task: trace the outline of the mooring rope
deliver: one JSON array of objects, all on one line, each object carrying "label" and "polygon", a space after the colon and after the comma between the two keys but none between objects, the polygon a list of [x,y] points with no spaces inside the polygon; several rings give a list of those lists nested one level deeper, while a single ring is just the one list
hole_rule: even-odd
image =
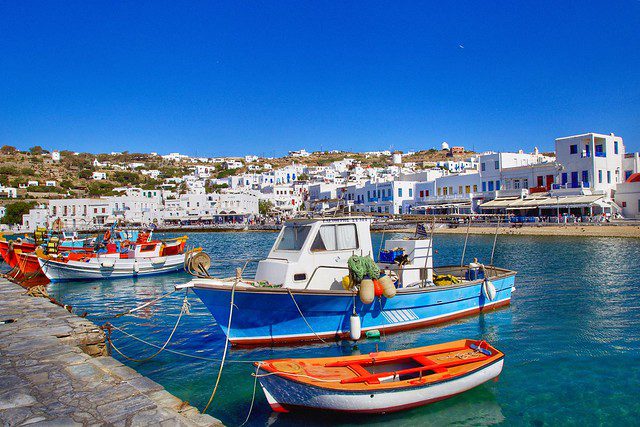
[{"label": "mooring rope", "polygon": [[173,337],[177,329],[181,319],[184,314],[189,312],[190,305],[188,301],[188,288],[187,288],[180,313],[179,314],[176,322],[166,342],[159,348],[157,352],[146,358],[138,359],[128,356],[119,349],[114,345],[110,335],[111,335],[110,330],[111,325],[107,324],[102,327],[108,331],[107,336],[107,340],[113,349],[119,354],[126,359],[131,361],[140,363],[145,362],[152,359],[158,355],[165,350],[167,346]]},{"label": "mooring rope", "polygon": [[291,373],[287,372],[278,371],[272,372],[264,374],[256,375],[258,374],[252,374],[259,378],[282,374],[285,375],[295,377],[307,378],[315,381],[322,382],[333,383],[343,381],[340,379],[327,379],[319,378],[311,376],[304,374]]},{"label": "mooring rope", "polygon": [[249,421],[254,405],[257,387],[258,376],[258,372],[260,368],[262,362],[258,362],[256,368],[256,370],[254,376],[254,380],[252,396],[250,407],[245,421],[239,426],[242,427]]},{"label": "mooring rope", "polygon": [[232,286],[230,304],[230,311],[228,320],[228,324],[225,343],[223,354],[218,374],[214,388],[208,402],[202,412],[204,414],[205,414],[213,400],[217,391],[223,370],[224,365],[229,345],[231,330],[231,324],[233,312],[234,304],[235,290],[239,279],[237,279]]},{"label": "mooring rope", "polygon": [[[175,293],[179,289],[175,289],[162,295],[154,299],[132,309],[127,310],[123,312],[114,315],[108,316],[103,316],[95,317],[92,319],[99,320],[104,320],[118,318],[135,312],[141,309],[149,306]],[[114,327],[116,326],[111,326]]]},{"label": "mooring rope", "polygon": [[[190,358],[207,361],[221,362],[222,358],[215,358],[195,355],[167,348],[166,347],[164,351],[185,357]],[[149,346],[158,349],[162,347],[160,345],[154,344],[129,333],[122,329],[114,325],[110,325],[110,329],[111,328],[120,332],[126,336]],[[258,360],[227,360],[226,363],[244,363],[249,364],[258,363]]]},{"label": "mooring rope", "polygon": [[322,342],[326,344],[327,342],[322,338],[318,335],[309,323],[304,315],[301,310],[296,301],[290,288],[286,288],[293,302],[302,318],[311,332]]}]

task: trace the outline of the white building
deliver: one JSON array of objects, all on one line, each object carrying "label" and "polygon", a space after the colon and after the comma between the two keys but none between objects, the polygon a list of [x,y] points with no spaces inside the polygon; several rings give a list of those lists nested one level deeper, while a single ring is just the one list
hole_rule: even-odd
[{"label": "white building", "polygon": [[28,231],[34,230],[38,227],[47,227],[48,223],[49,215],[48,216],[49,211],[46,205],[40,205],[31,209],[30,209],[28,213],[23,215],[22,220],[22,228]]},{"label": "white building", "polygon": [[249,163],[257,161],[259,159],[258,156],[254,155],[248,155],[244,156],[245,163]]},{"label": "white building", "polygon": [[60,152],[56,150],[55,150],[51,152],[51,158],[53,162],[60,162],[61,156],[60,157]]},{"label": "white building", "polygon": [[571,136],[556,139],[556,149],[557,163],[561,164],[560,179],[559,184],[564,188],[589,188],[593,191],[601,192],[610,197],[618,184],[624,181],[623,160],[625,156],[625,149],[622,138],[613,134],[607,135],[591,133]]},{"label": "white building", "polygon": [[626,218],[631,218],[640,219],[640,173],[636,173],[633,174],[623,183],[618,184],[615,194],[615,201],[622,211],[622,215]]},{"label": "white building", "polygon": [[17,198],[17,189],[13,187],[5,187],[1,185],[0,186],[0,197],[9,198]]},{"label": "white building", "polygon": [[102,172],[96,171],[92,173],[92,179],[95,180],[106,180],[107,176],[105,172]]},{"label": "white building", "polygon": [[80,199],[58,199],[49,201],[48,212],[48,218],[50,223],[59,218],[63,221],[64,227],[72,229],[88,227],[105,224],[107,219],[111,214],[108,200],[104,199],[99,199],[84,198]]},{"label": "white building", "polygon": [[54,180],[49,180],[45,181],[45,186],[50,187],[55,187],[57,184],[58,183]]},{"label": "white building", "polygon": [[294,157],[308,157],[311,155],[305,149],[301,149],[301,150],[294,151],[290,151],[289,154],[289,156]]}]

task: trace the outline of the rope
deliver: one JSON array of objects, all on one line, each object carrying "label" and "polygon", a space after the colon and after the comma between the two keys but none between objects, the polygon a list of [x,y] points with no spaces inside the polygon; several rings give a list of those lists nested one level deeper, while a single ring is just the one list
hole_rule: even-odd
[{"label": "rope", "polygon": [[498,233],[502,217],[499,217],[498,220],[494,237],[493,245],[490,260],[490,266],[493,266],[494,259],[494,255],[497,241]]},{"label": "rope", "polygon": [[224,365],[229,345],[230,336],[231,332],[231,324],[233,312],[235,291],[239,279],[235,281],[232,287],[230,305],[230,310],[228,322],[228,329],[226,335],[225,345],[219,371],[214,388],[210,397],[205,407],[202,412],[202,414],[205,414],[213,400],[216,394],[219,384],[223,370]]},{"label": "rope", "polygon": [[288,292],[293,302],[302,318],[311,332],[315,335],[317,339],[326,344],[327,342],[317,334],[311,326],[302,312],[296,301],[290,288],[287,288],[287,292]]},{"label": "rope", "polygon": [[[223,359],[194,355],[190,354],[179,351],[166,348],[164,351],[174,354],[190,358],[207,361],[212,361],[219,362]],[[129,333],[124,330],[113,325],[110,325],[110,329],[111,328],[118,331],[131,338],[149,346],[159,349],[161,346],[152,343],[144,340],[136,336]],[[252,364],[260,361],[246,360],[228,360],[227,363],[243,363]]]},{"label": "rope", "polygon": [[177,291],[177,289],[175,289],[162,295],[137,307],[133,308],[121,313],[110,316],[103,316],[94,318],[97,320],[103,320],[117,318],[133,313],[137,311],[150,305],[154,304],[164,298],[171,295]]},{"label": "rope", "polygon": [[[182,315],[189,312],[188,293],[188,288],[187,288],[180,313],[174,326],[167,340],[164,345],[159,348],[157,352],[148,357],[140,359],[133,358],[124,354],[114,345],[110,335],[110,330],[107,335],[107,339],[109,343],[116,352],[126,359],[131,361],[140,363],[145,362],[152,359],[158,355],[164,350],[171,340],[180,322]],[[111,325],[102,327],[109,330],[110,326]]]},{"label": "rope", "polygon": [[258,376],[258,372],[262,362],[258,362],[256,367],[256,371],[254,375],[254,377],[253,392],[250,406],[249,411],[245,420],[240,426],[241,427],[242,427],[248,422],[252,412],[254,405],[256,393]]},{"label": "rope", "polygon": [[466,251],[469,234],[471,222],[471,218],[468,218],[468,222],[466,234],[465,241],[462,254],[460,266],[464,266],[464,259]]}]

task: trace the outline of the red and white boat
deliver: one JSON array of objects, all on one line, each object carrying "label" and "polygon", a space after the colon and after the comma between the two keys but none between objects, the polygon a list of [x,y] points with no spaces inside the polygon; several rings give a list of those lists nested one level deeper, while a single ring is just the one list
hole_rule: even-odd
[{"label": "red and white boat", "polygon": [[169,242],[155,241],[131,244],[127,249],[116,250],[108,244],[105,252],[73,252],[57,255],[36,254],[40,268],[50,281],[54,282],[78,280],[92,280],[133,277],[173,272],[183,269],[185,258],[184,250],[187,237],[185,236]]},{"label": "red and white boat", "polygon": [[485,342],[467,339],[435,345],[398,351],[372,353],[368,355],[304,359],[275,359],[258,363],[258,379],[268,401],[274,411],[283,412],[299,408],[310,408],[346,412],[371,413],[387,413],[423,405],[448,398],[473,388],[499,376],[502,370],[504,354]]}]

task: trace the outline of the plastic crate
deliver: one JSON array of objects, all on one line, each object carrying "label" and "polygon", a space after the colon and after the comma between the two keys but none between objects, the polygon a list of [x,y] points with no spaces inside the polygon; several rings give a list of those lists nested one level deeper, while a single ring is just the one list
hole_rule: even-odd
[{"label": "plastic crate", "polygon": [[379,263],[393,264],[398,256],[402,256],[404,254],[404,250],[400,249],[398,250],[381,250],[379,254]]}]

